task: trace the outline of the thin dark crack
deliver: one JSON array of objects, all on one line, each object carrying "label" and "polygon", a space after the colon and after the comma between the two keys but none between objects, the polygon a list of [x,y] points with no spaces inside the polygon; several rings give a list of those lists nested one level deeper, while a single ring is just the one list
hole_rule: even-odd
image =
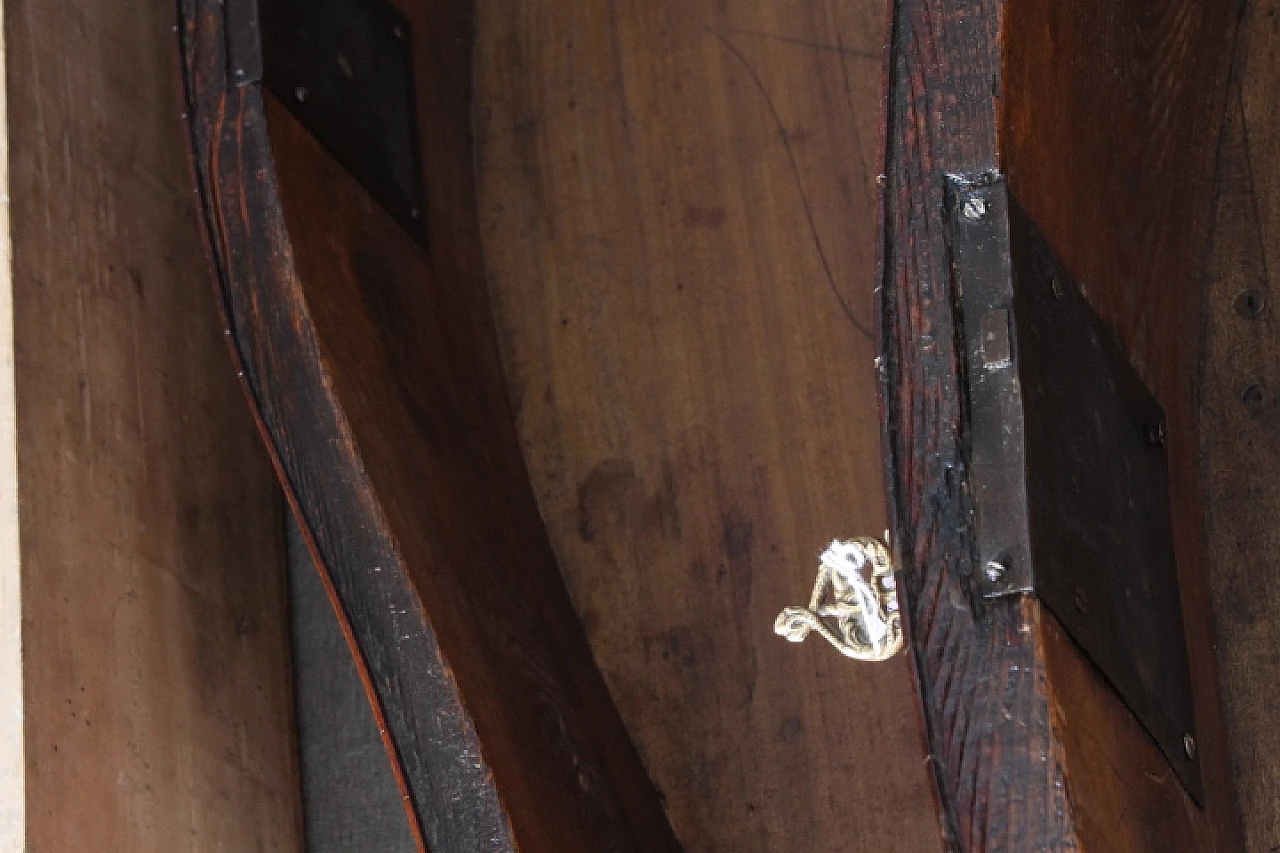
[{"label": "thin dark crack", "polygon": [[837,27],[836,32],[840,55],[839,60],[841,68],[846,101],[850,117],[853,136],[854,148],[857,152],[862,181],[864,186],[869,185],[870,177],[858,124],[859,113],[855,107],[847,59],[851,53],[845,50],[842,35]]},{"label": "thin dark crack", "polygon": [[823,268],[828,285],[848,320],[868,340],[876,340],[873,332],[858,319],[837,285],[833,271],[819,235],[811,205],[807,196],[793,148],[788,133],[775,104],[761,78],[743,54],[721,31],[709,26],[707,28],[738,61],[750,76],[761,95],[777,127],[796,185],[815,248]]},{"label": "thin dark crack", "polygon": [[883,57],[879,52],[864,51],[846,47],[842,44],[833,45],[810,41],[802,38],[774,34],[741,28],[721,26],[717,27],[708,26],[709,30],[722,37],[726,34],[741,35],[779,42],[818,51],[839,53],[844,56],[851,56],[868,60],[881,61]]}]

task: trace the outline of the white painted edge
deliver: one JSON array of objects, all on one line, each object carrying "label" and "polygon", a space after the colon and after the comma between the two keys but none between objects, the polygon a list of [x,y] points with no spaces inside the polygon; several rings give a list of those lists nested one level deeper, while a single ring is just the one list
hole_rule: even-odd
[{"label": "white painted edge", "polygon": [[26,818],[21,610],[21,588],[16,418],[12,248],[10,224],[8,121],[4,21],[5,1],[0,0],[0,853],[21,853],[25,850]]}]

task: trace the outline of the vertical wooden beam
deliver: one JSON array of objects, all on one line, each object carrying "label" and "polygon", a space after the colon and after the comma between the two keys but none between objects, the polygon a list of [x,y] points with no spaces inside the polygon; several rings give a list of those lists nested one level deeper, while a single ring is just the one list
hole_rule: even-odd
[{"label": "vertical wooden beam", "polygon": [[[13,501],[13,425],[16,417],[16,496],[21,506],[20,535],[14,536],[12,503],[0,512],[0,748],[4,749],[5,850],[58,851],[299,850],[299,810],[293,738],[279,498],[232,370],[209,291],[182,131],[171,1],[4,0],[12,262],[2,299],[12,298],[13,360],[0,359],[14,386],[0,389],[0,497]],[[21,637],[17,636],[15,562],[21,558]],[[21,740],[10,736],[19,711],[25,716]],[[22,659],[20,698],[14,666],[20,643]]]},{"label": "vertical wooden beam", "polygon": [[1203,356],[1197,382],[1199,464],[1206,491],[1207,565],[1214,606],[1216,646],[1220,667],[1233,784],[1240,807],[1246,850],[1276,853],[1280,845],[1280,704],[1276,700],[1275,674],[1280,666],[1280,531],[1280,322],[1276,311],[1280,292],[1272,273],[1280,259],[1280,123],[1274,104],[1280,88],[1280,33],[1276,30],[1273,4],[1250,1],[1244,19],[1221,141],[1212,237],[1202,305],[1196,313]]},{"label": "vertical wooden beam", "polygon": [[[898,0],[889,66],[882,325],[889,476],[898,549],[904,562],[912,638],[939,781],[959,850],[1222,851],[1240,848],[1228,778],[1206,604],[1202,506],[1194,462],[1193,410],[1195,271],[1209,219],[1207,199],[1238,4],[1136,0],[1063,4],[1031,0]],[[1122,343],[1169,415],[1173,517],[1196,704],[1199,756],[1208,792],[1204,811],[1192,800],[1131,713],[1037,598],[984,600],[975,591],[966,440],[965,384],[947,231],[947,175],[1006,175],[1008,185]]]},{"label": "vertical wooden beam", "polygon": [[19,539],[16,410],[13,325],[12,262],[10,223],[8,122],[6,71],[5,6],[0,2],[0,852],[19,853],[25,849],[25,809],[21,639],[21,588]]}]

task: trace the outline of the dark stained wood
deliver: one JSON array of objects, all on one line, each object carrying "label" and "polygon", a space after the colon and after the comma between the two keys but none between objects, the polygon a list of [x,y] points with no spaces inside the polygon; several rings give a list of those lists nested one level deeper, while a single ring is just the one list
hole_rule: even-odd
[{"label": "dark stained wood", "polygon": [[[1088,661],[1048,609],[1042,609],[1037,617],[1051,702],[1051,717],[1080,851],[1180,851],[1240,850],[1239,844],[1217,846],[1205,814],[1186,793],[1172,767],[1134,715],[1121,704],[1112,687]],[[1234,820],[1234,813],[1216,816],[1225,823]]]},{"label": "dark stained wood", "polygon": [[[1036,221],[1102,317],[1117,332],[1128,355],[1163,406],[1168,422],[1172,518],[1196,708],[1196,737],[1214,843],[1219,849],[1238,849],[1239,840],[1228,765],[1208,600],[1204,494],[1196,460],[1196,378],[1200,356],[1201,265],[1212,216],[1213,178],[1239,3],[1151,0],[1102,1],[1067,4],[1040,0],[1009,5],[1005,18],[1002,151],[1011,190]],[[1100,812],[1115,794],[1083,766],[1069,781],[1080,814]],[[1070,726],[1093,727],[1103,707],[1081,704],[1079,691],[1054,690]],[[1104,835],[1080,839],[1085,845],[1115,844]],[[1135,772],[1131,790],[1140,791],[1143,779]],[[1206,837],[1194,849],[1210,849]]]},{"label": "dark stained wood", "polygon": [[564,590],[528,485],[505,397],[479,257],[470,162],[470,7],[468,3],[404,4],[417,32],[430,34],[415,53],[427,179],[429,255],[372,202],[285,110],[254,87],[227,86],[219,3],[191,0],[184,4],[184,45],[196,163],[219,282],[238,359],[282,479],[351,632],[421,840],[435,853],[478,849],[536,851],[677,851],[679,847],[605,688]]},{"label": "dark stained wood", "polygon": [[479,187],[486,264],[514,406],[534,489],[573,598],[621,710],[688,851],[749,853],[942,850],[906,658],[869,666],[848,661],[819,641],[792,646],[771,631],[778,610],[808,597],[820,552],[834,536],[880,535],[886,525],[874,383],[875,180],[884,21],[882,0],[700,0],[676,3],[526,0],[479,3],[476,99]]},{"label": "dark stained wood", "polygon": [[1208,573],[1214,602],[1216,647],[1220,666],[1232,777],[1240,808],[1247,851],[1274,853],[1280,849],[1280,706],[1274,680],[1280,668],[1280,566],[1280,407],[1280,328],[1275,300],[1280,297],[1271,272],[1280,259],[1280,119],[1274,107],[1280,88],[1280,34],[1276,27],[1276,6],[1266,2],[1249,2],[1235,63],[1221,146],[1212,237],[1202,304],[1196,313],[1203,360],[1197,380],[1199,462],[1205,489]]},{"label": "dark stained wood", "polygon": [[[1196,271],[1209,222],[1208,200],[1237,5],[1135,0],[1078,3],[900,0],[894,20],[888,96],[883,314],[886,439],[896,542],[907,574],[913,644],[939,780],[961,850],[1241,850],[1230,787],[1207,608],[1203,516],[1195,460],[1194,412]],[[968,592],[971,565],[959,368],[943,210],[945,173],[1007,172],[1010,186],[1121,340],[1170,417],[1174,518],[1209,811],[1196,808],[1124,706],[1036,602],[977,603]]]},{"label": "dark stained wood", "polygon": [[967,590],[972,568],[966,499],[959,370],[944,224],[944,192],[947,173],[981,173],[999,169],[994,87],[1000,76],[998,26],[1001,4],[992,0],[900,0],[894,11],[889,58],[881,316],[887,465],[894,539],[905,583],[910,640],[926,718],[932,757],[952,842],[962,851],[1072,850],[1077,846],[1074,818],[1067,799],[1060,746],[1052,733],[1037,602],[1008,599],[979,605]]}]

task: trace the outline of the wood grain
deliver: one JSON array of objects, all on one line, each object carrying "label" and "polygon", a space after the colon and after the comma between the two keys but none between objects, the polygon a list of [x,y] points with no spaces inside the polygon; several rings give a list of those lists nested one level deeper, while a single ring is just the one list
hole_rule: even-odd
[{"label": "wood grain", "polygon": [[[23,703],[22,658],[21,567],[14,358],[13,291],[10,221],[8,118],[4,27],[5,9],[0,3],[0,707],[21,708]],[[22,853],[25,845],[25,762],[23,714],[12,714],[0,724],[0,852]]]},{"label": "wood grain", "polygon": [[[889,84],[883,321],[886,351],[886,438],[897,543],[905,563],[918,668],[940,782],[958,845],[965,850],[1239,850],[1209,628],[1193,420],[1195,272],[1209,221],[1206,209],[1237,5],[1128,2],[1060,4],[904,0],[896,5]],[[965,486],[964,420],[944,216],[945,174],[977,175],[989,171],[1006,171],[1011,188],[1121,339],[1169,414],[1177,547],[1196,692],[1200,755],[1209,792],[1207,815],[1192,804],[1130,714],[1056,625],[1034,602],[977,603],[967,587],[972,568]]]},{"label": "wood grain", "polygon": [[1273,853],[1280,847],[1280,722],[1273,678],[1280,661],[1280,582],[1275,571],[1280,553],[1280,535],[1275,524],[1280,501],[1280,407],[1280,327],[1276,314],[1277,290],[1270,271],[1280,258],[1280,198],[1276,176],[1280,161],[1280,125],[1273,106],[1280,86],[1275,55],[1280,49],[1274,4],[1250,2],[1244,19],[1221,144],[1212,237],[1199,317],[1203,359],[1197,379],[1199,463],[1206,490],[1207,567],[1214,604],[1216,645],[1223,689],[1232,779],[1241,812],[1246,850]]},{"label": "wood grain", "polygon": [[23,699],[19,707],[5,702],[4,726],[20,711],[25,719],[25,796],[0,808],[25,810],[25,836],[4,849],[51,851],[300,850],[300,821],[293,737],[279,502],[270,471],[230,369],[205,277],[181,125],[169,2],[133,0],[103,4],[71,0],[13,0],[4,4],[13,265],[12,282],[21,563]]},{"label": "wood grain", "polygon": [[616,713],[566,594],[528,485],[508,408],[480,264],[470,157],[471,6],[467,3],[401,3],[415,34],[414,68],[428,199],[424,213],[430,254],[389,218],[286,109],[256,86],[227,86],[220,3],[194,0],[185,5],[185,43],[194,150],[231,336],[274,460],[351,634],[420,842],[433,851],[487,849],[555,853],[679,850],[666,817]]},{"label": "wood grain", "polygon": [[871,339],[875,256],[875,166],[884,17],[879,1],[621,3],[528,1],[479,3],[476,114],[480,207],[487,273],[521,439],[543,518],[596,655],[687,851],[941,850],[907,662],[855,665],[818,641],[792,647],[771,632],[778,610],[807,598],[822,548],[834,537],[881,533],[885,522]]},{"label": "wood grain", "polygon": [[942,793],[950,841],[962,851],[1074,850],[1078,846],[1074,817],[1066,796],[1062,748],[1052,733],[1038,603],[1011,599],[980,603],[969,592],[972,563],[965,480],[960,369],[944,218],[945,184],[947,173],[976,175],[999,169],[994,83],[1001,71],[998,35],[1002,4],[988,0],[946,3],[905,1],[896,5],[890,49],[886,133],[882,320],[886,450],[895,546],[900,556],[908,601],[909,626],[935,770]]},{"label": "wood grain", "polygon": [[286,518],[285,542],[289,569],[290,608],[299,758],[307,853],[349,853],[366,850],[381,853],[415,853],[419,845],[402,802],[402,796],[361,676],[324,583],[295,519]]},{"label": "wood grain", "polygon": [[[1226,84],[1240,4],[1133,0],[1066,5],[1043,0],[1010,5],[1006,13],[1002,148],[1011,189],[1038,224],[1104,320],[1115,329],[1127,354],[1163,406],[1168,421],[1172,516],[1194,697],[1197,745],[1213,838],[1199,838],[1194,849],[1238,849],[1240,842],[1228,766],[1208,597],[1204,493],[1196,462],[1196,379],[1199,357],[1198,315],[1203,285],[1199,272],[1212,218],[1213,171],[1226,99]],[[1098,815],[1115,802],[1116,789],[1083,766],[1071,776],[1078,813]],[[1070,725],[1092,727],[1106,706],[1087,706],[1078,691],[1053,691]],[[1106,834],[1082,838],[1082,843],[1105,849],[1120,843]],[[1144,779],[1135,772],[1126,787],[1138,794]]]}]

